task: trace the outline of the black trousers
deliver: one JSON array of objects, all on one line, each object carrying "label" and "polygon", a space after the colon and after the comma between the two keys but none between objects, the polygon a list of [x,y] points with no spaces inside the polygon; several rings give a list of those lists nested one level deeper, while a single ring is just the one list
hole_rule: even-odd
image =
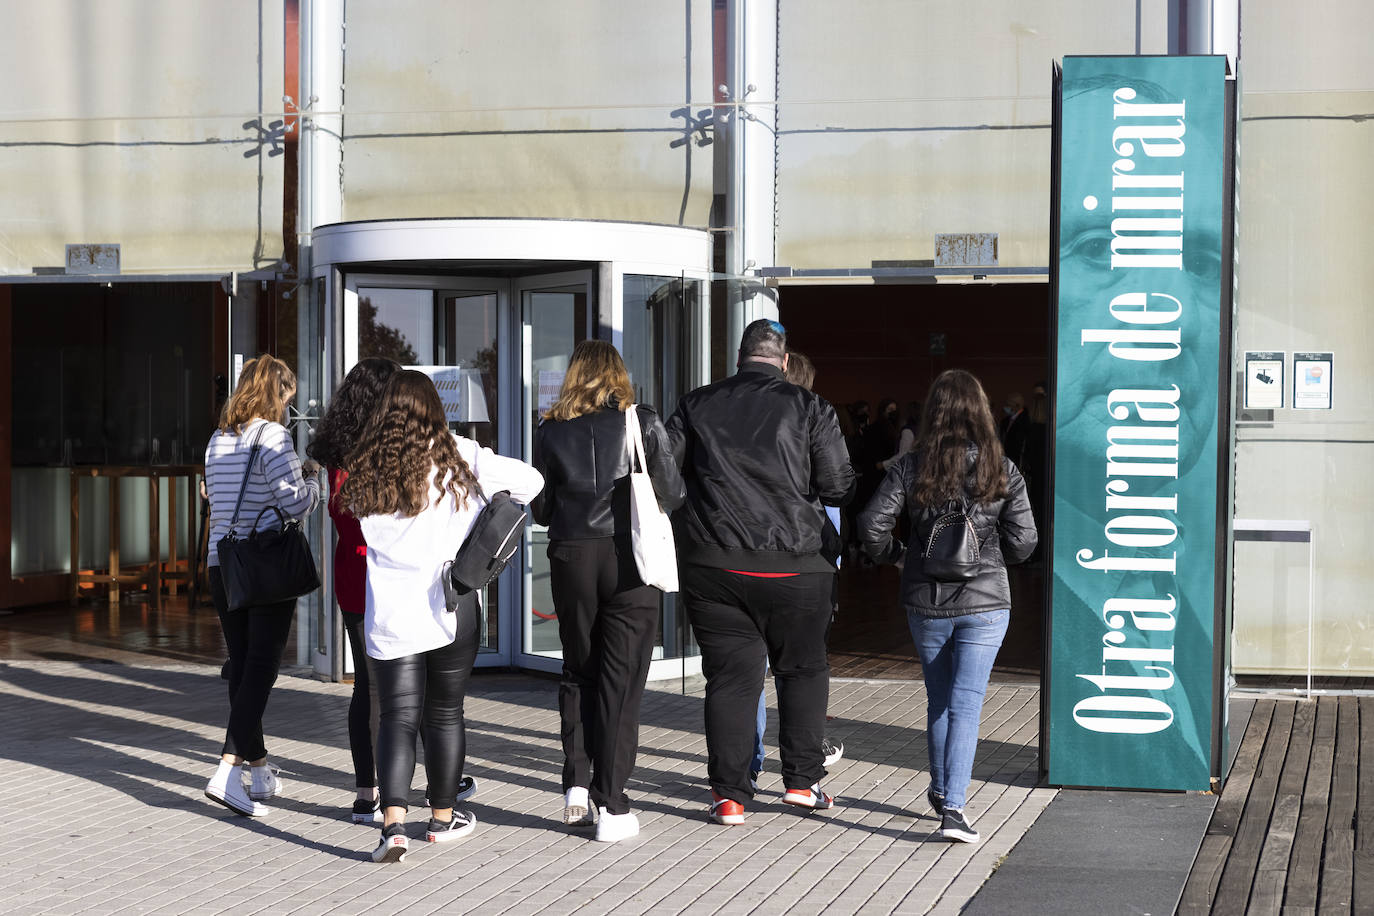
[{"label": "black trousers", "polygon": [[410,786],[414,775],[416,733],[423,728],[425,761],[432,803],[455,797],[465,760],[464,697],[478,647],[478,621],[476,593],[468,593],[457,607],[457,635],[453,643],[427,652],[387,660],[372,659],[372,673],[376,681],[380,712],[380,723],[375,746],[382,807],[408,807]]},{"label": "black trousers", "polygon": [[829,683],[829,669],[826,642],[831,614],[831,573],[803,573],[785,578],[761,578],[700,566],[684,566],[681,571],[681,592],[701,654],[706,684],[705,723],[708,754],[708,779],[718,796],[745,803],[754,796],[748,777],[755,744],[757,702],[763,683],[765,655],[771,664],[778,695],[780,769],[786,789],[809,788],[825,775],[822,752]]},{"label": "black trousers", "polygon": [[294,617],[295,599],[259,606],[252,606],[233,611],[227,610],[227,598],[218,566],[211,566],[209,572],[212,600],[217,610],[229,656],[227,669],[230,711],[222,753],[240,756],[247,760],[256,760],[266,756],[262,719],[277,676]]},{"label": "black trousers", "polygon": [[353,660],[354,680],[348,715],[348,729],[350,748],[355,774],[355,785],[359,788],[369,788],[377,786],[373,745],[371,680],[363,633],[364,614],[341,613]]},{"label": "black trousers", "polygon": [[552,593],[563,651],[563,668],[559,694],[562,739],[565,757],[563,788],[588,786],[591,801],[611,814],[629,813],[629,800],[624,789],[636,760],[640,709],[658,626],[660,604],[659,591],[641,582],[628,539],[606,538],[551,541],[549,547]]}]

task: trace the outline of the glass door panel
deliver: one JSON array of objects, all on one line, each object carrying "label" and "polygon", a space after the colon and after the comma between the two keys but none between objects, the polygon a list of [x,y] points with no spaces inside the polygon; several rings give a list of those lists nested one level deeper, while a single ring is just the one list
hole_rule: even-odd
[{"label": "glass door panel", "polygon": [[[345,308],[345,375],[355,361],[370,357],[384,357],[431,376],[439,390],[452,431],[498,451],[502,432],[500,394],[503,368],[500,326],[509,281],[492,279],[473,280],[431,277],[384,278],[374,276],[349,281],[348,293],[356,296],[356,308]],[[501,621],[502,581],[490,585],[483,596],[478,665],[509,665],[510,653],[502,648]],[[519,585],[517,579],[508,579],[507,588]]]},{"label": "glass door panel", "polygon": [[[691,377],[692,360],[688,348],[694,339],[690,331],[692,316],[697,313],[704,285],[702,280],[675,276],[624,274],[622,289],[621,352],[629,371],[637,402],[654,407],[665,422],[675,409],[681,396],[700,382]],[[660,624],[653,656],[655,660],[687,657],[698,653],[675,594],[661,595]]]},{"label": "glass door panel", "polygon": [[[590,272],[530,278],[517,282],[524,341],[524,415],[526,426],[524,458],[531,461],[533,433],[539,419],[556,400],[574,346],[589,337],[592,314]],[[523,653],[543,659],[561,659],[562,653],[550,588],[546,528],[531,523],[527,535],[528,562],[522,630]]]}]

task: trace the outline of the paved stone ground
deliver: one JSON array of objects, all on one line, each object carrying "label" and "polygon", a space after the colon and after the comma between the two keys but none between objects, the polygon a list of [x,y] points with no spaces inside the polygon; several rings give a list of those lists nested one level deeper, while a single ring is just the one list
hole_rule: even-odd
[{"label": "paved stone ground", "polygon": [[[768,775],[743,827],[722,827],[708,822],[701,694],[652,689],[645,699],[639,763],[629,788],[643,831],[636,841],[603,845],[562,829],[555,683],[520,675],[478,675],[468,699],[469,774],[479,782],[477,833],[452,845],[413,844],[405,863],[381,867],[369,861],[376,831],[348,822],[352,777],[346,738],[347,687],[289,675],[278,681],[267,717],[269,748],[289,783],[271,815],[259,821],[236,817],[202,796],[222,739],[226,705],[217,669],[204,666],[141,667],[99,663],[15,662],[0,664],[1,910],[14,913],[465,913],[958,913],[1054,796],[1054,790],[1034,788],[1039,697],[1036,686],[994,686],[989,693],[969,811],[985,838],[978,846],[942,842],[924,798],[924,692],[911,682],[837,681],[832,685],[830,730],[847,748],[826,784],[842,806],[824,814],[802,815],[780,803],[777,770]],[[424,812],[411,809],[411,837],[421,836]],[[417,806],[424,783],[422,768],[415,783]]]}]

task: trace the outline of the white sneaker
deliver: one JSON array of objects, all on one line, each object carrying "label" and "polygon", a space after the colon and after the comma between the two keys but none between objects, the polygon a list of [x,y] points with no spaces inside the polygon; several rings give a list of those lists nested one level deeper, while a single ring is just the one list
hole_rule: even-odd
[{"label": "white sneaker", "polygon": [[205,796],[239,814],[252,817],[263,817],[273,809],[252,800],[244,788],[237,768],[228,763],[222,763],[206,785]]},{"label": "white sneaker", "polygon": [[574,787],[567,790],[564,801],[563,820],[565,825],[575,827],[590,827],[596,825],[598,818],[598,812],[596,806],[590,802],[587,787]]},{"label": "white sneaker", "polygon": [[842,742],[832,740],[828,738],[823,739],[821,747],[823,755],[823,766],[827,768],[832,766],[843,758],[844,750],[844,746]]},{"label": "white sneaker", "polygon": [[248,796],[254,800],[264,800],[279,796],[284,794],[284,781],[279,777],[280,769],[268,763],[261,766],[250,766],[246,764],[242,767],[249,775],[251,784],[248,790]]},{"label": "white sneaker", "polygon": [[596,827],[595,840],[599,842],[611,843],[631,838],[639,834],[639,825],[635,814],[627,813],[618,815],[602,812]]},{"label": "white sneaker", "polygon": [[749,775],[749,780],[752,790],[757,796],[761,791],[758,780],[762,777],[762,772],[751,772]]}]

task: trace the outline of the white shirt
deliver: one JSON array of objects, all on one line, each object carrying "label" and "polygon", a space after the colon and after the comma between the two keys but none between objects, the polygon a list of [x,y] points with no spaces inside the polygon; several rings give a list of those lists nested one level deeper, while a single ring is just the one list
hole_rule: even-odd
[{"label": "white shirt", "polygon": [[[472,494],[461,508],[435,484],[431,473],[429,505],[416,516],[372,515],[359,519],[367,547],[367,579],[364,627],[367,655],[384,660],[422,653],[451,644],[457,635],[457,615],[447,611],[441,576],[445,564],[452,560],[483,504]],[[543,488],[543,478],[537,470],[522,461],[499,455],[469,439],[455,435],[458,450],[488,495],[507,489],[514,501],[527,505]]]}]

